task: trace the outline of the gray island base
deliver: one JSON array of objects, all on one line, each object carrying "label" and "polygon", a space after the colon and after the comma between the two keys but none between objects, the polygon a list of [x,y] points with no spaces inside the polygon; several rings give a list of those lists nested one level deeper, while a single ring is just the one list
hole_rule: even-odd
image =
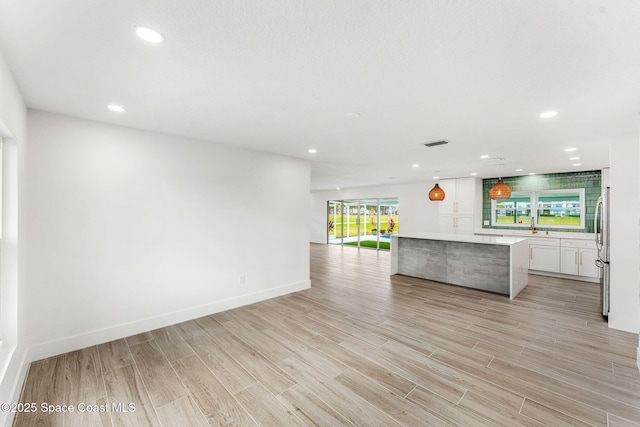
[{"label": "gray island base", "polygon": [[412,235],[392,236],[391,249],[391,274],[399,274],[507,295],[512,299],[526,286],[528,279],[528,239],[504,237],[461,235],[452,235],[436,233],[417,233]]}]

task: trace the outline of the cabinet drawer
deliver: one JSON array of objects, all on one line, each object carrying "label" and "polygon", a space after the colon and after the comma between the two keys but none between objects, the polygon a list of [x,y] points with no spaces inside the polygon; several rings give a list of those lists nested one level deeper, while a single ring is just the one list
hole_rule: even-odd
[{"label": "cabinet drawer", "polygon": [[542,246],[552,246],[559,247],[560,245],[560,239],[556,238],[528,238],[528,241],[529,245]]},{"label": "cabinet drawer", "polygon": [[564,247],[582,248],[587,249],[596,249],[596,246],[594,241],[589,240],[567,239],[561,239],[561,246]]}]

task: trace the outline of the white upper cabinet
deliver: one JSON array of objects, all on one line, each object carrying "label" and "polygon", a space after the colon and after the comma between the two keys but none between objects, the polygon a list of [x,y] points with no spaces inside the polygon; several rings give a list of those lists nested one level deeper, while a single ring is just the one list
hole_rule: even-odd
[{"label": "white upper cabinet", "polygon": [[448,179],[439,181],[439,186],[445,191],[445,199],[439,203],[440,226],[440,232],[452,234],[473,234],[475,227],[479,227],[481,223],[482,207],[481,181],[475,178],[460,178],[458,179]]}]

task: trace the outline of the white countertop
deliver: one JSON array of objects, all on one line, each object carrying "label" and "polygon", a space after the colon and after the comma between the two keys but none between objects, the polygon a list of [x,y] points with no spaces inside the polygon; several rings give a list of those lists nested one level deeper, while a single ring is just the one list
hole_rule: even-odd
[{"label": "white countertop", "polygon": [[529,229],[516,230],[510,229],[505,229],[503,230],[499,229],[475,228],[475,234],[482,235],[500,235],[506,237],[514,237],[516,236],[526,238],[561,238],[566,239],[589,240],[593,241],[595,237],[593,233],[572,232],[552,231],[538,231],[533,235]]},{"label": "white countertop", "polygon": [[521,242],[527,242],[526,238],[515,237],[489,236],[463,235],[439,233],[417,232],[415,233],[405,234],[401,234],[397,237],[403,238],[407,238],[431,240],[447,241],[471,243],[476,243],[498,245],[512,245]]}]

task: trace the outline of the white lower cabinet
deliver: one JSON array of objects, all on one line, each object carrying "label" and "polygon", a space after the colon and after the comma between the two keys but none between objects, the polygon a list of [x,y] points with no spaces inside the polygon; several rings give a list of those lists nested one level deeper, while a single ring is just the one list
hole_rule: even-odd
[{"label": "white lower cabinet", "polygon": [[589,240],[558,238],[529,238],[529,269],[544,272],[558,273],[587,278],[591,279],[599,277],[599,270],[595,264],[597,257],[597,250],[594,242]]},{"label": "white lower cabinet", "polygon": [[600,270],[595,263],[598,257],[597,254],[597,249],[580,249],[580,266],[579,275],[594,278],[599,278]]},{"label": "white lower cabinet", "polygon": [[581,276],[593,278],[598,278],[599,271],[595,264],[597,257],[597,250],[593,242],[582,240],[566,239],[562,239],[561,244],[562,248],[561,273]]},{"label": "white lower cabinet", "polygon": [[578,262],[579,250],[576,248],[569,248],[563,247],[561,251],[562,256],[561,265],[561,272],[567,274],[578,275],[579,271],[579,260]]},{"label": "white lower cabinet", "polygon": [[560,249],[558,239],[548,239],[548,242],[532,243],[530,238],[529,250],[530,254],[529,269],[534,270],[552,272],[560,272]]}]

